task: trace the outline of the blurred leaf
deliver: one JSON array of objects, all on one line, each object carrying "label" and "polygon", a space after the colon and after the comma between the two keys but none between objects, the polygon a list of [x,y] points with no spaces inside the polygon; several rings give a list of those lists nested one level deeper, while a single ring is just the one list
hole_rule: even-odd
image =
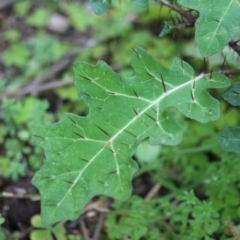
[{"label": "blurred leaf", "polygon": [[39,8],[35,10],[32,14],[28,16],[26,23],[27,21],[27,25],[28,24],[35,27],[45,27],[47,25],[49,14],[46,8]]},{"label": "blurred leaf", "polygon": [[0,124],[0,144],[3,143],[5,136],[6,135],[8,131],[6,127],[7,126],[5,126],[2,124]]},{"label": "blurred leaf", "polygon": [[161,146],[159,145],[153,145],[149,144],[149,141],[142,141],[138,146],[135,155],[138,161],[142,164],[149,163],[149,165],[151,161],[157,158],[157,157],[161,151]]},{"label": "blurred leaf", "polygon": [[31,4],[30,0],[22,0],[20,1],[16,1],[14,4],[14,9],[17,14],[21,17],[22,17],[26,16],[30,8]]},{"label": "blurred leaf", "polygon": [[6,40],[10,42],[10,43],[17,42],[19,40],[20,36],[20,32],[14,29],[7,29],[9,30],[5,30],[3,34],[5,39]]},{"label": "blurred leaf", "polygon": [[224,99],[232,105],[235,106],[239,106],[240,104],[240,83],[238,82],[239,83],[234,83],[223,95]]},{"label": "blurred leaf", "polygon": [[20,162],[16,161],[11,161],[7,169],[6,174],[9,177],[14,181],[18,181],[20,177],[22,177],[26,175],[26,167],[25,163]]},{"label": "blurred leaf", "polygon": [[7,139],[5,144],[6,150],[7,148],[7,153],[6,155],[13,160],[19,161],[20,159],[21,161],[22,153],[22,146],[23,148],[21,141],[20,142],[17,138],[13,138],[11,139]]},{"label": "blurred leaf", "polygon": [[0,239],[3,240],[7,240],[7,236],[1,231],[1,226],[0,229]]},{"label": "blurred leaf", "polygon": [[3,56],[4,61],[7,66],[9,66],[13,65],[21,68],[22,67],[25,65],[28,60],[29,56],[29,52],[26,47],[25,45],[21,44],[16,44],[12,45],[7,49],[4,51]]},{"label": "blurred leaf", "polygon": [[147,7],[148,5],[148,0],[133,0],[131,1],[138,5],[142,7]]},{"label": "blurred leaf", "polygon": [[92,9],[97,15],[101,15],[101,14],[105,13],[111,4],[111,0],[89,0],[89,3]]},{"label": "blurred leaf", "polygon": [[195,195],[193,191],[193,190],[189,191],[190,192],[185,191],[182,195],[178,196],[178,198],[179,200],[184,201],[187,203],[185,204],[191,205],[195,205],[199,203],[199,200]]},{"label": "blurred leaf", "polygon": [[58,224],[52,227],[52,231],[54,235],[57,240],[66,240],[65,233],[66,235],[66,230],[63,225],[62,223],[58,223]]},{"label": "blurred leaf", "polygon": [[54,240],[54,239],[50,231],[48,230],[33,230],[30,235],[30,239],[33,240]]},{"label": "blurred leaf", "polygon": [[[237,68],[239,68],[239,63],[238,58],[239,58],[237,53],[232,51],[232,50],[229,46],[225,46],[222,51],[212,55],[208,57],[208,68],[210,69],[214,67],[218,67],[217,68],[221,67],[224,62],[226,62],[229,66],[233,66]],[[201,54],[198,47],[194,41],[192,41],[185,43],[183,46],[183,51],[182,53],[188,57],[191,57],[192,59],[199,60],[200,64],[199,67],[202,67],[203,56]]]},{"label": "blurred leaf", "polygon": [[74,236],[76,235],[69,234],[67,237],[68,240],[85,240],[83,237],[79,236]]},{"label": "blurred leaf", "polygon": [[[0,225],[2,225],[5,221],[5,220],[0,213]],[[0,228],[0,230],[1,230],[1,229]]]},{"label": "blurred leaf", "polygon": [[168,21],[164,21],[164,26],[159,35],[159,37],[163,37],[167,35],[169,33],[174,29],[180,29],[180,26],[174,25],[170,22]]},{"label": "blurred leaf", "polygon": [[42,224],[41,216],[39,215],[34,215],[31,219],[31,225],[36,228],[40,228],[39,230],[35,230],[35,228],[31,233],[31,240],[44,240],[42,239],[51,240],[55,240],[53,239],[60,240],[66,240],[65,233],[67,232],[61,222],[55,225],[48,228],[45,228]]},{"label": "blurred leaf", "polygon": [[81,31],[84,31],[93,24],[96,16],[93,14],[89,14],[86,10],[80,3],[74,2],[70,4],[66,3],[62,4],[61,7],[62,11],[68,15],[70,22],[71,26]]},{"label": "blurred leaf", "polygon": [[[220,105],[222,114],[219,120],[214,124],[216,129],[218,130],[218,131],[222,129],[226,126],[236,126],[240,124],[240,119],[239,110],[236,108],[230,108],[228,107],[226,102],[224,101],[222,101]],[[211,133],[214,135],[215,135],[215,132]]]},{"label": "blurred leaf", "polygon": [[60,1],[56,0],[47,0],[48,5],[49,5],[52,10],[56,10],[57,6],[58,6],[58,2]]},{"label": "blurred leaf", "polygon": [[[160,213],[154,207],[154,202],[146,201],[138,196],[133,196],[128,202],[128,204],[121,203],[117,203],[113,205],[114,210],[116,209],[121,211],[126,214],[119,215],[113,211],[113,213],[108,213],[106,217],[106,222],[107,232],[109,239],[117,240],[126,239],[132,239],[136,240],[143,239],[150,239],[149,234],[154,228],[155,223],[154,221]],[[159,232],[156,239],[159,239]]]},{"label": "blurred leaf", "polygon": [[216,139],[220,146],[221,146],[223,150],[238,153],[240,153],[240,127],[235,127],[230,126],[226,127],[220,132],[216,135]]},{"label": "blurred leaf", "polygon": [[39,228],[43,228],[43,226],[41,220],[41,216],[39,215],[34,215],[31,219],[31,225],[34,227]]},{"label": "blurred leaf", "polygon": [[55,91],[61,99],[66,99],[71,101],[71,102],[75,101],[79,100],[78,93],[76,89],[73,85],[69,86],[63,88],[59,88],[55,90]]},{"label": "blurred leaf", "polygon": [[25,141],[29,140],[30,136],[30,135],[29,131],[25,130],[20,130],[17,135],[18,135],[18,136],[21,141]]},{"label": "blurred leaf", "polygon": [[233,0],[226,2],[226,0],[215,0],[211,1],[207,0],[196,1],[188,0],[178,0],[178,3],[190,8],[195,9],[200,12],[200,16],[197,20],[195,24],[196,30],[196,35],[195,39],[200,49],[201,54],[205,57],[209,56],[213,54],[221,51],[236,34],[240,31],[240,27],[238,23],[240,22],[240,14],[239,16],[240,8],[240,0]]}]

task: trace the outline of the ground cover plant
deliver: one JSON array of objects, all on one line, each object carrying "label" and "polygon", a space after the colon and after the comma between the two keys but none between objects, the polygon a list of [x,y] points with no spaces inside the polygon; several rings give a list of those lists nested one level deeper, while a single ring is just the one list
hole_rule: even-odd
[{"label": "ground cover plant", "polygon": [[[228,1],[190,1],[186,0],[170,1],[161,0],[153,2],[140,0],[131,2],[91,1],[87,2],[63,1],[34,2],[23,0],[0,5],[5,21],[2,27],[4,33],[2,65],[4,72],[1,84],[1,144],[0,168],[1,178],[0,211],[1,239],[187,239],[240,239],[239,176],[240,165],[239,160],[240,119],[237,107],[239,103],[239,34],[240,2],[236,0]],[[53,18],[62,26],[57,28]]]}]

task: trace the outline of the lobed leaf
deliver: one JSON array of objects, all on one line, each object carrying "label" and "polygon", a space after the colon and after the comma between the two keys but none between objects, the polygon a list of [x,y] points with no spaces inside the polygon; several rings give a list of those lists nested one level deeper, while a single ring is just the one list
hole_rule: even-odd
[{"label": "lobed leaf", "polygon": [[216,135],[216,139],[219,144],[223,150],[238,153],[240,153],[240,127],[237,127],[227,126],[220,132]]},{"label": "lobed leaf", "polygon": [[113,71],[105,62],[101,61],[95,66],[82,62],[74,63],[74,81],[80,97],[89,107],[89,114],[85,118],[70,113],[66,114],[61,121],[38,132],[34,137],[36,142],[44,148],[47,160],[43,167],[36,173],[33,179],[33,184],[39,189],[41,196],[42,219],[45,225],[65,219],[73,220],[77,218],[89,200],[96,195],[105,195],[120,200],[125,200],[130,196],[132,189],[131,181],[138,167],[135,161],[131,158],[138,144],[144,139],[148,138],[151,144],[177,145],[181,140],[183,130],[176,120],[173,111],[169,111],[169,107],[173,107],[188,117],[203,123],[216,120],[219,116],[219,104],[217,100],[210,96],[206,89],[228,87],[230,82],[228,78],[218,73],[195,75],[191,66],[179,59],[174,59],[171,68],[167,69],[160,65],[149,53],[138,47],[134,51],[131,62],[132,66],[136,72],[135,76],[126,78],[122,77]]},{"label": "lobed leaf", "polygon": [[178,0],[179,4],[181,4],[189,8],[194,9],[200,12],[200,16],[196,22],[195,26],[196,28],[196,35],[195,39],[200,49],[201,54],[204,56],[209,56],[222,50],[228,43],[240,30],[240,24],[239,26],[240,18],[240,0],[203,0],[199,1],[187,0]]}]

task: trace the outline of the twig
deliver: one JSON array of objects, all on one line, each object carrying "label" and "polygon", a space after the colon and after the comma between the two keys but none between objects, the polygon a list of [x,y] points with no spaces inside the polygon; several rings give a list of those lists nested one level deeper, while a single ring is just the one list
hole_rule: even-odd
[{"label": "twig", "polygon": [[94,211],[92,210],[99,212],[101,212],[106,213],[111,211],[109,209],[104,207],[100,207],[94,203],[89,203],[85,208],[83,213],[89,212],[90,211]]},{"label": "twig", "polygon": [[38,87],[40,83],[44,82],[51,78],[61,71],[65,70],[72,62],[73,58],[78,54],[91,48],[99,44],[100,42],[100,41],[89,39],[85,44],[85,45],[83,48],[79,49],[73,49],[63,56],[61,61],[53,65],[50,69],[47,74],[42,77],[35,79],[29,87],[30,88],[32,89],[32,92]]},{"label": "twig", "polygon": [[0,194],[0,198],[3,197],[1,198],[5,197],[3,198],[9,198],[24,199],[29,199],[33,201],[39,201],[40,199],[40,195],[38,194],[16,194],[8,192],[3,192],[1,193]]},{"label": "twig", "polygon": [[[48,83],[42,85],[37,88],[34,92],[34,94],[40,94],[38,93],[48,90],[59,88],[66,86],[72,85],[73,84],[73,80],[66,80],[62,81],[58,80],[55,80],[55,81]],[[31,89],[28,90],[30,91],[25,91],[23,92],[19,91],[18,96],[21,95],[29,94],[33,94],[31,91]]]},{"label": "twig", "polygon": [[161,187],[161,184],[160,183],[156,183],[150,190],[146,196],[145,199],[147,201],[151,200],[157,193]]},{"label": "twig", "polygon": [[220,73],[225,75],[228,76],[236,75],[240,75],[240,69],[236,69],[238,70],[221,70],[219,71]]},{"label": "twig", "polygon": [[239,41],[233,41],[233,40],[229,42],[228,44],[240,57],[240,46],[236,43]]},{"label": "twig", "polygon": [[100,239],[100,235],[104,220],[105,216],[105,213],[101,213],[99,217],[95,232],[94,233],[93,240],[98,240]]},{"label": "twig", "polygon": [[18,237],[18,239],[26,239],[26,237],[33,229],[33,227],[31,226],[26,229],[24,229]]},{"label": "twig", "polygon": [[[94,233],[93,240],[98,240],[100,239],[100,235],[104,220],[106,212],[101,212],[100,216],[99,217],[98,223],[96,229]],[[106,208],[109,206],[110,202],[110,198],[106,198],[104,202],[104,203],[103,207]]]},{"label": "twig", "polygon": [[0,100],[1,98],[12,97],[17,97],[28,94],[32,95],[36,95],[44,91],[62,87],[71,85],[73,84],[73,80],[65,80],[63,81],[57,80],[54,81],[49,83],[43,84],[36,89],[35,89],[33,93],[31,88],[23,88],[19,90],[14,91],[10,91],[3,95],[0,95]]},{"label": "twig", "polygon": [[226,223],[227,223],[229,232],[233,235],[236,240],[240,240],[240,236],[236,229],[235,228],[233,224],[229,218],[227,218]]},{"label": "twig", "polygon": [[170,3],[171,2],[169,2],[165,0],[160,0],[160,3],[163,5],[168,7],[178,13],[188,21],[188,25],[187,23],[186,26],[191,27],[193,27],[194,26],[197,19],[198,18],[191,13],[191,12],[183,10],[182,8]]},{"label": "twig", "polygon": [[40,86],[42,83],[47,81],[52,78],[59,73],[64,70],[72,63],[73,59],[76,55],[93,47],[96,46],[102,42],[100,41],[99,41],[91,39],[86,42],[85,46],[80,49],[74,49],[64,55],[60,61],[52,66],[46,74],[41,77],[37,78],[34,80],[28,85],[19,90],[12,91],[12,90],[0,95],[0,100],[7,97],[15,97],[30,93],[33,95],[36,95]]},{"label": "twig", "polygon": [[80,227],[83,235],[86,240],[91,240],[90,236],[89,238],[89,233],[86,227],[85,223],[83,219],[80,219]]},{"label": "twig", "polygon": [[[161,184],[160,183],[156,183],[150,190],[146,196],[145,199],[145,201],[149,201],[150,200],[155,196],[161,187]],[[171,227],[164,219],[160,218],[160,220],[168,231],[175,237],[179,236],[173,231]]]}]

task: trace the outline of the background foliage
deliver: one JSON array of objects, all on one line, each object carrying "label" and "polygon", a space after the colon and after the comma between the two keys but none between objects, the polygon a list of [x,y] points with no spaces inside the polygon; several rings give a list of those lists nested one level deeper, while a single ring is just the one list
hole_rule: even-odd
[{"label": "background foliage", "polygon": [[[174,1],[147,2],[143,1],[112,1],[112,5],[96,5],[97,1],[54,1],[40,1],[20,0],[5,6],[0,4],[3,21],[1,27],[0,49],[3,53],[0,60],[1,79],[0,84],[0,198],[1,224],[0,239],[44,239],[94,239],[239,239],[240,226],[239,177],[240,166],[239,151],[239,132],[238,128],[240,121],[238,110],[239,100],[239,65],[238,56],[240,52],[237,44],[239,28],[239,1],[217,1],[216,8],[207,5],[210,1],[202,1],[199,6],[191,1],[182,0],[177,2],[193,9],[184,16],[178,11],[180,6]],[[202,72],[223,71],[235,84],[222,95],[223,90],[209,89],[210,94],[220,101],[220,118],[216,121],[202,124],[185,119],[180,113],[177,117],[184,128],[184,136],[181,144],[174,147],[149,145],[147,141],[140,143],[134,157],[139,166],[139,171],[134,175],[132,197],[124,203],[103,197],[95,197],[86,207],[83,214],[75,221],[66,221],[47,227],[41,225],[38,206],[30,213],[31,204],[39,204],[39,195],[29,187],[31,179],[44,163],[44,152],[30,137],[37,130],[59,120],[65,112],[72,112],[84,117],[89,113],[86,104],[78,98],[72,79],[72,62],[79,60],[94,64],[100,59],[104,60],[116,71],[124,77],[133,76],[133,71],[130,65],[130,57],[135,46],[141,46],[154,56],[157,61],[166,68],[170,67],[174,58],[178,57],[189,63],[198,75]],[[24,205],[29,213],[28,219],[22,219],[20,212],[14,211],[14,207],[24,209]],[[214,40],[212,44],[216,49],[209,47],[199,38],[204,35]],[[206,28],[205,20],[217,16],[221,21],[215,21]],[[108,11],[103,15],[96,15],[89,6],[93,7],[98,14]],[[53,24],[59,16],[57,23],[61,25],[60,30]],[[229,153],[222,150],[214,136],[225,150],[234,151]],[[169,4],[176,6],[178,10],[174,11]],[[205,35],[206,30],[211,36]]]}]

